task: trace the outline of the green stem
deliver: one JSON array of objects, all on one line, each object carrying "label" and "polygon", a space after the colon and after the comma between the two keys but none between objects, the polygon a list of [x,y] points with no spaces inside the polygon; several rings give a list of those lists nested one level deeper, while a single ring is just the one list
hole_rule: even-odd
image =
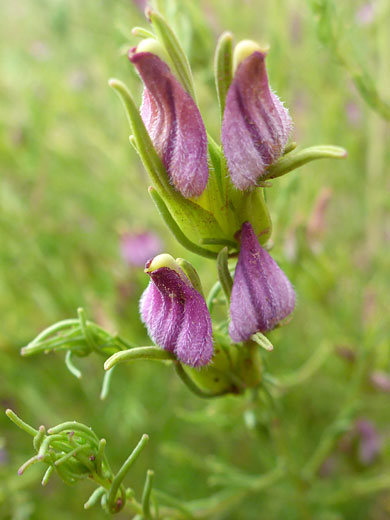
[{"label": "green stem", "polygon": [[352,481],[343,481],[339,490],[331,494],[329,498],[325,498],[325,503],[334,505],[349,501],[356,501],[357,497],[362,497],[383,491],[390,490],[390,474],[386,474],[364,479],[359,479]]}]

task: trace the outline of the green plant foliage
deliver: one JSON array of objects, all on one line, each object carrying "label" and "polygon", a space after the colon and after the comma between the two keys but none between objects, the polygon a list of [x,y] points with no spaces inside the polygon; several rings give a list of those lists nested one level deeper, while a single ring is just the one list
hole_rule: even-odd
[{"label": "green plant foliage", "polygon": [[[386,0],[372,1],[373,15],[363,18],[364,1],[241,0],[159,1],[154,3],[176,31],[192,67],[193,79],[179,60],[190,90],[194,86],[205,123],[216,143],[209,150],[220,186],[226,181],[218,169],[220,109],[229,77],[221,80],[216,94],[213,61],[218,38],[226,29],[234,35],[233,44],[246,37],[272,46],[267,60],[271,85],[290,110],[300,148],[280,158],[278,179],[268,178],[263,190],[272,219],[273,254],[297,290],[298,304],[291,324],[256,339],[265,369],[262,387],[241,394],[202,400],[201,376],[195,389],[186,369],[165,358],[154,364],[144,360],[157,355],[155,350],[132,353],[138,363],[124,363],[104,375],[103,360],[139,345],[151,346],[138,314],[139,299],[148,281],[141,268],[126,264],[119,251],[122,232],[153,230],[175,257],[186,257],[199,272],[212,316],[221,317],[230,283],[227,257],[234,249],[232,238],[205,237],[192,249],[185,240],[177,243],[148,196],[149,180],[127,138],[128,126],[117,98],[106,84],[109,77],[123,79],[139,106],[141,87],[125,53],[152,28],[135,2],[120,0],[17,0],[2,3],[0,22],[0,240],[0,402],[26,421],[23,433],[0,413],[0,520],[103,519],[108,517],[101,507],[82,509],[95,488],[88,477],[68,487],[55,473],[39,487],[45,469],[35,461],[21,477],[17,469],[33,455],[26,432],[35,437],[36,446],[45,439],[26,423],[51,425],[71,421],[88,425],[108,440],[107,453],[111,468],[120,468],[145,431],[151,439],[128,475],[134,494],[127,492],[128,505],[137,496],[135,509],[123,508],[117,518],[157,518],[156,502],[161,506],[161,518],[248,520],[382,520],[389,516],[390,484],[389,393],[375,382],[374,373],[390,374],[390,322],[388,308],[390,261],[389,142],[389,6]],[[312,161],[301,152],[315,143],[334,143],[348,151],[347,161]],[[83,474],[85,468],[64,444],[50,451],[51,439],[42,458],[51,468],[62,456],[62,464]],[[377,432],[379,448],[369,463],[361,457],[364,439],[359,434],[359,421],[369,421]],[[222,71],[229,58],[230,35],[226,40],[215,66]],[[224,283],[215,285],[217,245],[229,248],[219,257]],[[89,501],[110,500],[108,482]],[[307,164],[292,174],[282,176],[292,160]],[[214,338],[223,352],[226,324],[222,324]],[[160,212],[172,216],[158,196],[154,200]],[[328,147],[320,153],[342,155],[339,149]],[[99,452],[99,437],[87,448]],[[62,324],[58,329],[46,329],[53,323]]]}]

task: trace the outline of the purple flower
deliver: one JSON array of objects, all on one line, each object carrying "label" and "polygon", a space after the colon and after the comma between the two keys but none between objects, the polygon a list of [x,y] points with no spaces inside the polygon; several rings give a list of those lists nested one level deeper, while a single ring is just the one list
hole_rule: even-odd
[{"label": "purple flower", "polygon": [[126,232],[121,235],[120,240],[120,249],[122,257],[126,263],[135,266],[140,267],[144,266],[146,261],[159,253],[162,249],[162,245],[161,241],[157,235],[149,231],[143,232]]},{"label": "purple flower", "polygon": [[4,448],[0,446],[0,466],[8,464],[7,463],[9,458],[8,456],[8,452]]},{"label": "purple flower", "polygon": [[148,0],[133,0],[133,3],[142,11],[144,11],[148,4]]},{"label": "purple flower", "polygon": [[257,332],[266,332],[272,329],[282,320],[292,313],[295,305],[295,293],[291,284],[286,276],[266,250],[261,247],[250,223],[246,222],[242,225],[241,236],[241,246],[232,289],[230,311],[231,322],[229,328],[229,333],[232,339],[236,342],[249,340],[251,336]]},{"label": "purple flower", "polygon": [[359,439],[358,452],[358,457],[360,462],[365,465],[368,465],[374,462],[378,455],[380,451],[381,447],[381,440],[379,436],[373,423],[366,419],[361,419],[356,422],[355,426],[357,435]]},{"label": "purple flower", "polygon": [[[165,264],[159,259],[169,255],[160,255],[146,263],[145,270],[151,278],[149,285],[141,297],[140,306],[141,317],[147,328],[149,335],[154,342],[166,350],[173,352],[181,362],[192,367],[199,367],[209,363],[213,354],[211,318],[205,301],[202,295],[192,287],[189,280],[178,266],[173,265],[174,269],[164,266],[158,267]],[[176,264],[172,258],[170,264]]]},{"label": "purple flower", "polygon": [[358,24],[363,25],[368,25],[372,23],[374,21],[375,15],[374,5],[370,2],[367,2],[361,6],[358,10],[356,14],[356,20]]},{"label": "purple flower", "polygon": [[222,143],[232,181],[238,189],[243,190],[255,185],[265,172],[266,168],[277,160],[284,151],[292,126],[292,122],[287,110],[277,96],[270,89],[265,63],[266,52],[255,51],[243,60],[238,66],[233,80],[228,91],[222,126]]},{"label": "purple flower", "polygon": [[362,118],[362,113],[359,107],[355,102],[352,101],[346,104],[346,113],[349,124],[354,127],[358,127],[361,122]]},{"label": "purple flower", "polygon": [[370,378],[373,386],[378,390],[388,393],[390,393],[390,373],[382,372],[384,371],[376,371],[372,373],[371,374]]},{"label": "purple flower", "polygon": [[177,190],[186,198],[200,196],[208,183],[207,137],[205,128],[199,111],[194,101],[171,72],[168,66],[156,55],[149,52],[136,52],[128,56],[137,69],[145,85],[141,110],[141,115],[156,150],[160,156],[166,168],[171,181]]}]

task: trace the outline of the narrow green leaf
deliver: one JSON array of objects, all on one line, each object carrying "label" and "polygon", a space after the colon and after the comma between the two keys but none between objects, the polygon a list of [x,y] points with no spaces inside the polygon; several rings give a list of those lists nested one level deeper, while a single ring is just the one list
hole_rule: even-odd
[{"label": "narrow green leaf", "polygon": [[116,91],[124,106],[134,138],[138,153],[153,182],[157,188],[169,192],[173,189],[169,184],[166,170],[154,147],[143,122],[138,109],[134,102],[130,93],[125,85],[120,81],[115,79],[111,79],[108,84]]},{"label": "narrow green leaf", "polygon": [[228,262],[228,251],[226,246],[218,254],[217,262],[218,278],[220,282],[221,286],[226,298],[228,306],[230,302],[231,290],[232,292],[233,281],[229,271]]},{"label": "narrow green leaf", "polygon": [[65,362],[66,366],[71,373],[77,378],[80,379],[82,378],[82,374],[80,370],[76,367],[75,366],[72,361],[72,352],[73,351],[69,350],[66,353],[65,358]]},{"label": "narrow green leaf", "polygon": [[10,420],[17,426],[24,431],[30,435],[34,437],[40,432],[34,428],[26,423],[15,414],[11,409],[7,409],[5,413]]},{"label": "narrow green leaf", "polygon": [[88,500],[84,505],[84,509],[89,509],[95,505],[101,498],[102,496],[105,492],[105,488],[103,487],[98,487],[91,495]]},{"label": "narrow green leaf", "polygon": [[100,398],[101,400],[105,400],[108,395],[110,389],[110,385],[113,373],[115,367],[113,367],[113,368],[105,372],[103,379],[102,390],[101,388]]},{"label": "narrow green leaf", "polygon": [[46,430],[44,426],[42,424],[39,428],[37,435],[34,437],[33,442],[34,449],[37,451],[39,451],[40,446],[46,434]]},{"label": "narrow green leaf", "polygon": [[135,36],[143,39],[144,38],[146,39],[151,38],[155,38],[156,36],[153,32],[149,31],[146,29],[142,27],[138,27],[138,26],[132,29],[131,33]]},{"label": "narrow green leaf", "polygon": [[212,170],[211,172],[214,176],[219,190],[222,203],[225,201],[226,195],[225,179],[223,178],[222,169],[222,161],[224,160],[221,148],[213,139],[208,133],[208,149],[211,162]]},{"label": "narrow green leaf", "polygon": [[44,488],[46,486],[54,470],[54,468],[51,464],[47,469],[42,479],[41,484]]},{"label": "narrow green leaf", "polygon": [[127,473],[146,445],[149,439],[149,435],[144,434],[139,442],[128,458],[126,460],[114,478],[107,498],[107,503],[110,510],[114,510],[114,503],[119,489]]},{"label": "narrow green leaf", "polygon": [[177,258],[176,261],[181,268],[184,272],[190,281],[192,285],[198,292],[204,296],[203,290],[200,278],[196,270],[192,265],[191,263],[186,260],[182,258]]},{"label": "narrow green leaf", "polygon": [[217,44],[214,61],[214,69],[215,81],[221,117],[222,121],[224,112],[227,93],[232,80],[232,34],[229,32],[224,32],[220,37]]},{"label": "narrow green leaf", "polygon": [[138,360],[142,359],[163,361],[168,360],[175,360],[176,358],[174,354],[170,352],[154,346],[149,346],[145,347],[138,347],[125,351],[118,352],[107,359],[104,365],[104,369],[108,370],[112,368],[117,364],[125,362]]},{"label": "narrow green leaf", "polygon": [[186,90],[193,98],[196,102],[196,97],[191,69],[188,59],[182,47],[175,34],[165,19],[157,12],[149,8],[146,10],[146,14],[150,20],[157,37],[167,52],[173,64],[175,70],[174,71]]},{"label": "narrow green leaf", "polygon": [[307,163],[315,160],[328,158],[339,159],[343,159],[347,157],[347,153],[345,149],[337,146],[327,145],[320,145],[307,148],[301,151],[293,152],[283,156],[275,163],[268,168],[267,173],[263,180],[276,178],[286,174],[295,169]]},{"label": "narrow green leaf", "polygon": [[151,469],[147,471],[146,479],[142,495],[142,506],[143,516],[144,520],[152,520],[152,516],[151,512],[150,501],[151,494],[153,483],[154,473]]}]

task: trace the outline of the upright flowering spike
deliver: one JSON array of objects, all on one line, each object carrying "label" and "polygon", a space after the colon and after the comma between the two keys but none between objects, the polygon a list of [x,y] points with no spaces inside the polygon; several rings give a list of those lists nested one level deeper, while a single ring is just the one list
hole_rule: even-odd
[{"label": "upright flowering spike", "polygon": [[291,284],[286,276],[266,250],[261,247],[250,223],[246,222],[242,225],[241,238],[241,246],[232,289],[230,310],[231,322],[229,328],[229,333],[234,342],[246,341],[257,332],[266,332],[272,329],[293,311],[295,304],[295,293]]},{"label": "upright flowering spike", "polygon": [[213,354],[211,318],[205,300],[199,292],[193,288],[190,282],[173,258],[168,255],[159,255],[146,263],[145,270],[151,278],[150,284],[142,295],[140,305],[141,317],[147,328],[149,335],[154,342],[166,350],[174,352],[180,361],[192,367],[199,367],[209,363]]},{"label": "upright flowering spike", "polygon": [[266,52],[259,50],[252,52],[254,48],[254,42],[242,42],[252,53],[245,57],[245,48],[241,48],[239,43],[234,54],[240,56],[241,61],[238,65],[233,80],[228,91],[222,126],[222,140],[224,152],[233,184],[241,191],[256,185],[257,180],[261,178],[267,167],[276,161],[284,151],[292,126],[292,122],[287,110],[276,95],[270,89],[265,64]]},{"label": "upright flowering spike", "polygon": [[171,72],[168,66],[156,55],[149,52],[134,52],[128,56],[137,69],[145,85],[141,110],[141,115],[152,141],[166,168],[174,187],[186,198],[200,196],[205,188],[208,180],[207,139],[206,131],[199,111],[194,101]]}]

